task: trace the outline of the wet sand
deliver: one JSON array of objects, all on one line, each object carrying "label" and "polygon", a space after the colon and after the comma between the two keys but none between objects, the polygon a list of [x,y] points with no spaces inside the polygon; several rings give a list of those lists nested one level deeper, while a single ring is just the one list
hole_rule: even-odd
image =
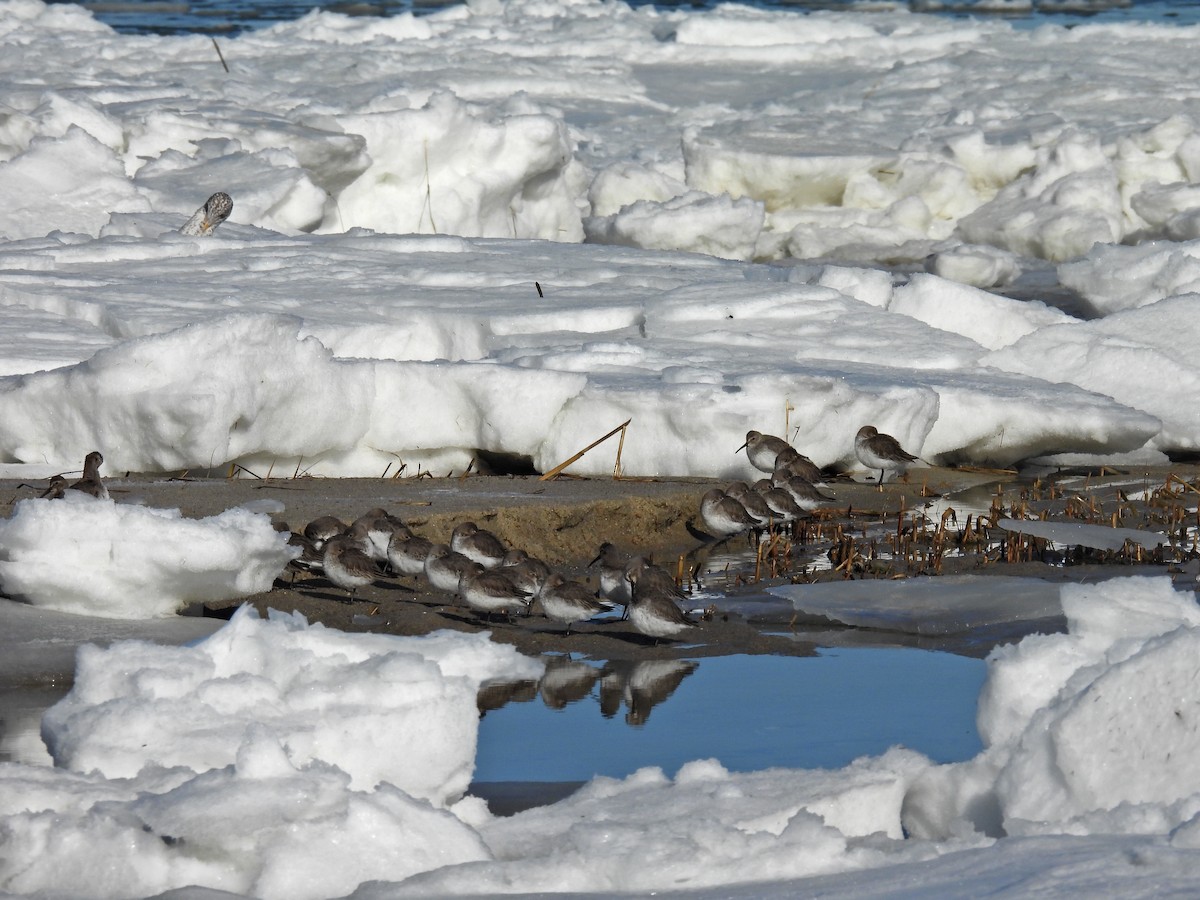
[{"label": "wet sand", "polygon": [[[114,500],[181,509],[186,516],[209,516],[239,504],[270,500],[283,506],[272,518],[298,532],[315,517],[331,514],[349,522],[372,507],[383,507],[430,540],[447,542],[454,526],[469,519],[569,576],[597,585],[595,573],[586,567],[604,541],[646,556],[684,577],[708,556],[694,524],[702,494],[719,481],[707,479],[590,479],[499,476],[400,479],[244,478],[187,479],[130,475],[106,480]],[[1094,518],[1103,520],[1125,497],[1121,525],[1136,528],[1130,492],[1163,485],[1170,475],[1194,481],[1200,473],[1196,466],[1054,473],[1039,480],[1013,472],[932,468],[914,470],[907,481],[879,486],[831,477],[828,490],[838,501],[757,561],[745,538],[728,542],[736,563],[706,579],[709,591],[760,594],[768,584],[869,577],[889,578],[969,572],[996,576],[1025,575],[1064,581],[1167,572],[1169,565],[1149,560],[1065,562],[1042,548],[1022,559],[998,560],[985,541],[972,546],[970,525],[990,503],[1027,504],[1036,515],[1039,499],[1048,511],[1074,494],[1092,502]],[[526,653],[571,652],[595,659],[694,657],[740,653],[809,654],[816,641],[914,643],[907,635],[859,635],[813,617],[765,625],[722,613],[710,603],[696,628],[674,641],[653,641],[619,620],[578,624],[567,636],[562,626],[536,615],[484,621],[452,597],[430,589],[423,579],[382,577],[351,600],[320,575],[283,576],[268,593],[188,611],[192,614],[227,618],[240,603],[302,613],[311,621],[349,631],[422,634],[439,629],[485,630]],[[38,494],[37,487],[4,480],[0,494],[9,504]],[[934,557],[930,541],[940,522],[945,543]],[[1198,494],[1180,488],[1177,504],[1194,506]],[[1153,502],[1142,503],[1149,517]]]}]

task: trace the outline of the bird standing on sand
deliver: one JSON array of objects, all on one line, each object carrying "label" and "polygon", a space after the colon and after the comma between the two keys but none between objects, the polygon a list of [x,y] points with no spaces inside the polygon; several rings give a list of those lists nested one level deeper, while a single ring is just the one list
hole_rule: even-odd
[{"label": "bird standing on sand", "polygon": [[769,473],[773,472],[779,454],[787,450],[794,450],[788,442],[782,438],[776,436],[763,434],[755,430],[747,431],[745,442],[736,449],[735,453],[745,449],[750,462],[756,469]]},{"label": "bird standing on sand", "polygon": [[879,433],[874,426],[866,425],[858,430],[855,440],[855,453],[859,461],[870,470],[880,469],[879,483],[881,490],[887,469],[894,470],[898,476],[906,470],[907,464],[919,458],[904,450],[896,439],[890,435]]},{"label": "bird standing on sand", "polygon": [[538,594],[545,582],[551,574],[549,567],[541,560],[531,556],[525,551],[518,548],[508,551],[499,570],[519,588],[526,591],[532,595]]},{"label": "bird standing on sand", "polygon": [[360,524],[365,530],[366,536],[370,544],[368,555],[379,561],[387,561],[387,552],[393,534],[399,534],[403,539],[410,535],[409,530],[400,519],[388,513],[385,509],[378,507],[367,511],[350,525],[352,529]]},{"label": "bird standing on sand", "polygon": [[348,536],[338,536],[327,541],[322,550],[322,569],[327,579],[335,585],[347,591],[350,601],[355,599],[356,590],[372,583],[380,573],[375,561],[360,549],[360,545],[353,539]]},{"label": "bird standing on sand", "polygon": [[486,568],[478,562],[473,561],[468,563],[460,578],[458,592],[467,605],[475,611],[487,614],[489,621],[493,612],[501,612],[507,615],[510,610],[517,608],[527,608],[531,601],[530,595],[516,586],[500,571]]},{"label": "bird standing on sand", "polygon": [[628,608],[628,619],[635,629],[644,635],[658,639],[672,637],[685,630],[696,625],[682,610],[674,599],[666,593],[642,583],[640,568],[633,568],[626,574],[631,586],[632,598]]},{"label": "bird standing on sand", "polygon": [[85,493],[100,499],[109,499],[109,493],[102,481],[99,474],[99,469],[103,462],[103,457],[99,451],[91,451],[85,458],[82,479],[70,485],[68,489]]},{"label": "bird standing on sand", "polygon": [[428,552],[424,565],[424,571],[427,581],[436,589],[448,593],[458,593],[460,580],[473,562],[469,558],[452,550],[446,544],[433,544]]},{"label": "bird standing on sand", "polygon": [[825,494],[818,490],[814,484],[802,478],[795,476],[784,478],[774,476],[771,480],[774,485],[790,494],[792,498],[801,509],[807,512],[811,512],[826,504],[836,502],[836,498]]},{"label": "bird standing on sand", "polygon": [[413,576],[425,574],[425,563],[433,544],[427,539],[411,533],[406,537],[399,531],[392,533],[387,550],[387,561],[393,573]]},{"label": "bird standing on sand", "polygon": [[596,598],[589,588],[577,582],[568,581],[561,574],[553,573],[547,578],[538,594],[538,600],[544,614],[551,620],[565,624],[566,628],[565,633],[570,634],[572,624],[611,610],[613,604]]},{"label": "bird standing on sand", "polygon": [[793,448],[788,447],[777,455],[772,473],[772,479],[784,477],[796,477],[801,478],[815,485],[825,485],[824,476],[819,467],[808,457]]},{"label": "bird standing on sand", "polygon": [[191,236],[209,236],[220,224],[226,220],[232,211],[233,201],[227,193],[217,192],[210,196],[207,200],[180,229],[180,234]]},{"label": "bird standing on sand", "polygon": [[450,542],[450,546],[453,551],[461,554],[489,569],[498,568],[502,563],[508,548],[493,534],[478,527],[474,522],[468,521],[460,524],[453,530]]},{"label": "bird standing on sand", "polygon": [[305,526],[303,534],[308,539],[313,542],[317,549],[321,549],[326,541],[346,531],[348,524],[333,516],[325,515],[311,521]]}]

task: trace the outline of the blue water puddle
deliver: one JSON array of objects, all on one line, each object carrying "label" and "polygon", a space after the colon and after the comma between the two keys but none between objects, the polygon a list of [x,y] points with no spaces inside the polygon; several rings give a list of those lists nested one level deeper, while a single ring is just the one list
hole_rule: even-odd
[{"label": "blue water puddle", "polygon": [[[543,782],[588,780],[595,775],[623,777],[644,766],[659,766],[671,774],[690,759],[715,758],[732,771],[752,771],[771,767],[838,768],[861,756],[879,754],[899,744],[942,762],[966,760],[982,750],[975,724],[976,703],[985,675],[984,661],[947,653],[905,648],[842,648],[821,650],[812,657],[732,656],[673,663],[687,667],[665,678],[669,696],[657,699],[651,670],[634,666],[671,665],[672,661],[611,664],[608,676],[596,679],[584,696],[558,709],[549,707],[543,693],[487,711],[481,720],[475,779],[481,782]],[[605,664],[574,660],[573,666],[593,666],[598,674]]]}]

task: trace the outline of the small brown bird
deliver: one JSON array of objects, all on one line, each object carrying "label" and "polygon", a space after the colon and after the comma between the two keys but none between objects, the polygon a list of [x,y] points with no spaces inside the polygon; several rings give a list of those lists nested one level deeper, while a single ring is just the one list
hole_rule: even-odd
[{"label": "small brown bird", "polygon": [[82,479],[70,485],[68,489],[82,492],[100,499],[109,499],[109,493],[102,481],[99,474],[99,469],[104,460],[100,452],[92,450],[85,458]]},{"label": "small brown bird", "polygon": [[824,476],[819,467],[809,458],[793,448],[788,447],[777,456],[772,475],[773,479],[784,477],[796,477],[801,478],[815,485],[825,484]]},{"label": "small brown bird", "polygon": [[700,518],[708,533],[720,540],[760,527],[760,523],[735,499],[729,496],[718,487],[706,492],[701,501]]},{"label": "small brown bird", "polygon": [[906,471],[907,464],[919,458],[904,450],[896,439],[890,435],[879,433],[874,426],[867,425],[858,430],[855,440],[855,453],[860,462],[869,469],[880,469],[879,485],[882,489],[886,471],[891,468],[899,475]]},{"label": "small brown bird", "polygon": [[566,580],[562,575],[553,572],[544,583],[538,597],[543,613],[551,620],[566,624],[565,634],[570,634],[572,624],[611,610],[612,606],[610,602],[596,598],[590,589],[579,583]]},{"label": "small brown bird", "polygon": [[386,562],[389,544],[394,533],[406,538],[411,532],[399,518],[392,515],[382,508],[373,508],[355,520],[351,527],[361,524],[371,545],[367,552],[374,559]]},{"label": "small brown bird", "polygon": [[373,583],[380,572],[374,560],[360,549],[359,545],[349,536],[338,536],[327,541],[322,550],[322,569],[327,579],[335,585],[347,591],[349,600],[354,600],[357,589]]},{"label": "small brown bird", "polygon": [[501,570],[487,569],[477,562],[471,561],[460,577],[458,592],[466,604],[472,609],[486,614],[489,620],[494,612],[501,612],[507,616],[510,610],[518,608],[528,608],[532,599],[529,594],[516,586]]},{"label": "small brown bird", "polygon": [[180,229],[180,233],[189,236],[210,236],[218,226],[228,218],[233,208],[233,202],[230,196],[224,192],[215,192],[207,200]]},{"label": "small brown bird", "polygon": [[500,567],[508,548],[491,532],[481,529],[474,522],[468,521],[460,524],[453,530],[450,543],[451,550],[463,555],[489,569]]},{"label": "small brown bird", "polygon": [[43,499],[62,499],[65,491],[68,487],[68,483],[65,477],[59,473],[51,477],[48,487],[38,496]]},{"label": "small brown bird", "polygon": [[683,612],[673,597],[642,582],[640,569],[634,568],[628,572],[627,577],[631,584],[632,598],[628,608],[628,618],[633,627],[642,634],[655,638],[656,643],[660,638],[671,637],[697,624]]},{"label": "small brown bird", "polygon": [[459,553],[455,552],[446,544],[432,544],[428,553],[424,565],[425,575],[431,586],[438,590],[448,593],[458,593],[460,580],[472,564],[472,560]]},{"label": "small brown bird", "polygon": [[735,453],[745,449],[749,460],[756,469],[769,473],[773,471],[780,453],[793,449],[787,441],[777,436],[763,434],[757,431],[752,430],[747,432],[745,442],[736,449]]},{"label": "small brown bird", "polygon": [[321,516],[308,523],[305,527],[303,534],[320,549],[326,541],[346,531],[348,527],[347,523],[333,516]]}]

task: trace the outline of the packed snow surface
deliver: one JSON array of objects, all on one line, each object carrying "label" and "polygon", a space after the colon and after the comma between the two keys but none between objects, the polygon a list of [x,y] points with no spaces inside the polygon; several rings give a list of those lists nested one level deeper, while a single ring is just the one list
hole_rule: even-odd
[{"label": "packed snow surface", "polygon": [[80,650],[75,687],[43,717],[43,735],[57,765],[0,764],[1,890],[45,896],[142,897],[192,884],[263,898],[377,897],[552,892],[686,892],[690,896],[864,896],[975,895],[989,885],[995,896],[1020,896],[1034,882],[1050,897],[1186,895],[1200,889],[1200,692],[1194,660],[1200,651],[1200,607],[1166,578],[1118,578],[1100,585],[1061,587],[1067,634],[1035,635],[992,651],[977,714],[984,751],[966,762],[941,765],[900,746],[840,769],[731,772],[714,759],[692,761],[673,774],[647,767],[623,779],[597,777],[568,799],[502,819],[468,795],[478,720],[474,692],[489,678],[537,678],[542,666],[479,634],[438,633],[422,638],[343,634],[288,614],[262,619],[247,606],[215,634],[185,648],[130,641]]},{"label": "packed snow surface", "polygon": [[[480,0],[423,17],[354,18],[324,13],[220,42],[226,73],[209,37],[120,37],[73,5],[0,1],[0,463],[67,472],[99,448],[110,472],[241,466],[340,475],[463,469],[479,450],[525,458],[544,471],[629,418],[621,463],[627,474],[753,475],[737,447],[750,429],[786,435],[819,464],[854,468],[853,434],[871,423],[929,463],[1008,463],[1040,455],[1189,452],[1200,449],[1196,347],[1200,317],[1198,29],[1144,24],[1038,28],[892,12],[799,14],[742,7],[666,11],[597,0]],[[477,635],[400,638],[339,634],[291,616],[238,618],[187,648],[131,641],[80,650],[74,689],[43,721],[56,767],[0,762],[0,892],[51,897],[144,897],[191,885],[262,898],[685,890],[692,896],[1157,896],[1200,892],[1199,607],[1165,580],[1123,579],[1060,591],[1069,633],[1031,637],[993,653],[977,719],[985,750],[970,761],[942,766],[902,747],[838,770],[730,772],[716,759],[593,782],[563,802],[500,819],[464,793],[474,761],[477,686],[489,678],[536,677],[536,666]],[[240,590],[287,555],[260,515],[232,510],[229,521],[186,524],[214,543],[197,567],[117,590],[142,610],[168,611],[209,589]],[[78,534],[60,518],[80,504],[27,504],[5,526],[4,589],[35,597],[60,574],[35,554]],[[121,569],[142,579],[190,540],[172,515],[104,504],[86,510],[137,535],[165,535]],[[234,214],[209,238],[179,235],[179,227],[216,190],[233,196]],[[611,472],[612,452],[599,448],[573,465],[581,474]],[[108,536],[93,559],[129,550]]]},{"label": "packed snow surface", "polygon": [[[331,476],[463,469],[480,450],[525,459],[543,472],[630,417],[621,463],[628,474],[749,476],[748,463],[732,452],[749,429],[787,435],[819,464],[858,468],[851,446],[858,427],[872,423],[930,463],[1008,463],[1041,455],[1185,452],[1200,448],[1195,407],[1198,219],[1197,29],[1141,23],[1017,29],[1002,21],[938,18],[899,12],[798,14],[729,5],[706,11],[633,8],[618,2],[495,0],[385,19],[320,13],[220,42],[228,73],[207,36],[120,37],[74,6],[0,2],[0,195],[0,424],[0,462],[69,467],[98,447],[114,470],[283,466]],[[217,189],[234,197],[233,216],[208,238],[177,233],[190,214]],[[598,448],[573,465],[583,475],[611,471],[615,448]]]},{"label": "packed snow surface", "polygon": [[178,509],[161,509],[94,498],[79,491],[68,490],[62,499],[24,499],[17,503],[10,517],[0,521],[0,588],[6,597],[17,598],[47,609],[121,619],[174,615],[191,603],[242,597],[268,591],[298,550],[287,545],[287,534],[276,531],[267,515],[238,507],[204,519],[184,518]]}]

